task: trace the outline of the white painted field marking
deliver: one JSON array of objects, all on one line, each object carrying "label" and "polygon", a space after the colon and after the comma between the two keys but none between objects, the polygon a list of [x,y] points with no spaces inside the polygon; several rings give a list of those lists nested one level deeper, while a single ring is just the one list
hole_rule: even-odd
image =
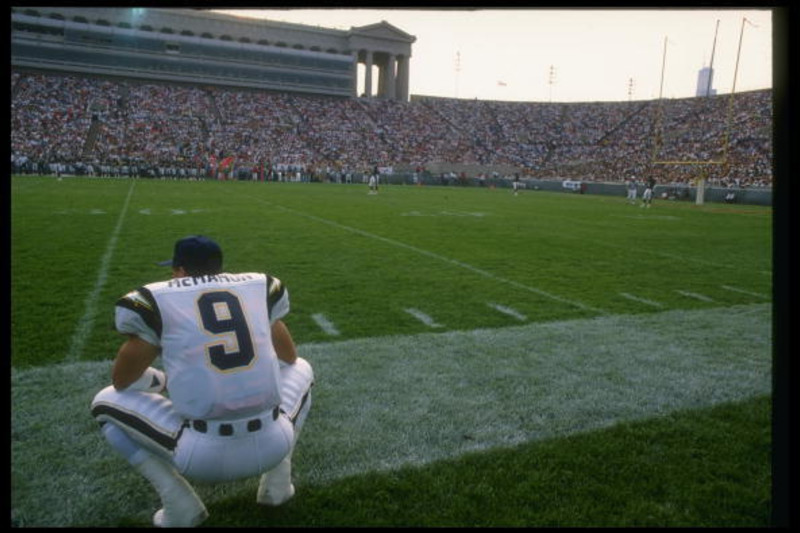
[{"label": "white painted field marking", "polygon": [[[168,208],[169,214],[173,216],[184,215],[188,213],[198,213],[206,211],[206,209],[192,209],[188,210],[179,208]],[[139,214],[145,215],[149,215],[153,214],[152,209],[150,208],[144,208],[139,210]]]},{"label": "white painted field marking", "polygon": [[444,211],[425,213],[417,211],[411,211],[409,212],[401,213],[400,216],[430,217],[448,216],[457,217],[474,217],[481,218],[487,215],[482,212],[472,212],[450,211]]},{"label": "white painted field marking", "polygon": [[491,307],[500,312],[513,317],[521,321],[526,321],[527,317],[512,308],[505,306],[493,303],[487,303],[488,306]]},{"label": "white painted field marking", "polygon": [[665,306],[662,303],[655,301],[643,298],[624,292],[620,292],[619,295],[627,299],[648,305],[653,307],[662,308]]},{"label": "white painted field marking", "polygon": [[421,322],[429,327],[434,328],[439,328],[443,327],[442,325],[437,323],[433,318],[421,311],[417,309],[413,308],[407,308],[403,310],[409,314],[413,316]]},{"label": "white painted field marking", "polygon": [[770,297],[764,294],[745,290],[739,288],[726,285],[721,285],[721,288],[730,291],[748,295],[755,296],[760,298],[769,299]]},{"label": "white painted field marking", "polygon": [[[770,302],[690,311],[678,310],[632,315],[612,315],[576,320],[526,324],[498,329],[440,332],[298,344],[297,353],[312,363],[316,379],[310,416],[299,439],[293,475],[297,484],[308,488],[351,476],[454,458],[470,453],[577,434],[690,409],[698,409],[770,394],[772,387],[772,315]],[[87,407],[94,393],[109,383],[110,360],[56,365],[11,371],[14,480],[47,480],[38,489],[15,494],[12,516],[24,517],[24,526],[114,526],[124,517],[151,518],[142,502],[152,498],[152,491],[143,485],[111,506],[96,505],[98,500],[111,500],[120,476],[135,476],[123,460],[108,461],[114,453],[88,419]],[[200,484],[195,488],[206,504],[256,493],[257,477],[218,485]],[[43,494],[69,494],[69,505],[42,505]],[[82,460],[58,461],[59,457],[78,457]]]},{"label": "white painted field marking", "polygon": [[676,292],[682,295],[702,301],[711,303],[715,301],[713,299],[707,296],[700,294],[688,291],[676,290]]},{"label": "white painted field marking", "polygon": [[127,213],[129,203],[137,180],[132,180],[130,187],[115,227],[112,232],[101,261],[95,285],[88,295],[84,303],[84,314],[78,322],[69,345],[65,360],[71,362],[79,359],[89,335],[93,327],[97,310],[97,302],[101,291],[106,281],[111,260],[122,225]]},{"label": "white painted field marking", "polygon": [[662,216],[657,215],[653,216],[639,215],[638,216],[634,215],[613,215],[612,213],[611,217],[612,216],[620,218],[637,219],[646,219],[669,220],[681,220],[680,217],[669,215],[660,215]]},{"label": "white painted field marking", "polygon": [[339,331],[335,326],[325,315],[320,313],[316,313],[311,316],[315,323],[327,334],[331,336],[336,336],[341,335]]},{"label": "white painted field marking", "polygon": [[507,279],[460,261],[453,259],[395,240],[370,233],[366,231],[292,209],[256,197],[256,200],[287,212],[334,227],[395,246],[406,249],[425,256],[454,265],[495,281],[507,284],[517,288],[575,307],[602,315],[607,314],[602,309],[596,308],[577,301],[568,299],[531,286]]}]

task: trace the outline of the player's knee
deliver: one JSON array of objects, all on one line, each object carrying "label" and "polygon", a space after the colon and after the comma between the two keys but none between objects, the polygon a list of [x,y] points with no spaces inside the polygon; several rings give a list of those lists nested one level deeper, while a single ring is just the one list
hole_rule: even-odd
[{"label": "player's knee", "polygon": [[313,382],[314,376],[313,370],[309,362],[302,357],[298,357],[294,363],[295,371],[302,375],[304,377],[310,382]]},{"label": "player's knee", "polygon": [[90,409],[95,412],[97,406],[101,404],[112,403],[115,401],[119,393],[118,392],[113,385],[109,385],[97,393],[93,399],[91,403]]},{"label": "player's knee", "polygon": [[287,363],[281,362],[280,366],[280,370],[285,379],[289,379],[296,382],[313,382],[314,376],[312,368],[308,361],[298,356],[294,363]]}]

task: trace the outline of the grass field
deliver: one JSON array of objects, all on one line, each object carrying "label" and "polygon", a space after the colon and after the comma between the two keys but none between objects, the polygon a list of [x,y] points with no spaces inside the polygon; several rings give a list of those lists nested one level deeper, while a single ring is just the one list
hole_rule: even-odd
[{"label": "grass field", "polygon": [[368,196],[366,186],[291,183],[201,182],[14,177],[11,186],[12,422],[12,524],[22,526],[148,525],[158,497],[105,443],[87,411],[92,396],[105,385],[120,338],[112,329],[114,300],[135,287],[170,275],[155,262],[170,258],[174,239],[193,233],[212,235],[223,246],[227,271],[268,271],[288,286],[293,307],[285,322],[317,375],[313,408],[295,455],[296,498],[280,509],[261,509],[254,503],[256,479],[198,488],[212,514],[207,525],[230,526],[498,526],[764,526],[770,523],[772,213],[770,208],[656,201],[650,210],[627,204],[623,198],[528,191],[515,198],[508,189],[390,186]]}]

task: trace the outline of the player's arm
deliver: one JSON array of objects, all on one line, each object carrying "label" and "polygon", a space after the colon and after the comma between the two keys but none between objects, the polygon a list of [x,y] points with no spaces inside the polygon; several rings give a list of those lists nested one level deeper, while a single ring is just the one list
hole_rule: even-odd
[{"label": "player's arm", "polygon": [[162,392],[166,385],[166,375],[160,370],[149,366],[161,352],[160,343],[161,319],[155,299],[147,287],[142,287],[125,295],[117,301],[115,311],[115,328],[127,338],[120,348],[112,368],[112,383],[117,390],[135,390],[149,392]]},{"label": "player's arm", "polygon": [[[112,383],[117,390],[124,390],[134,385],[137,390],[149,390],[154,379],[159,380],[157,389],[162,389],[165,381],[163,373],[150,367],[153,362],[160,352],[160,348],[134,335],[127,335],[126,341],[121,345],[114,362],[112,370]],[[141,380],[140,384],[136,383]]]},{"label": "player's arm", "polygon": [[288,314],[290,305],[288,291],[278,278],[271,276],[267,276],[268,292],[268,300],[267,300],[273,346],[279,359],[284,362],[289,364],[293,364],[297,358],[296,349],[293,339],[286,325],[281,319]]},{"label": "player's arm", "polygon": [[296,348],[291,335],[285,323],[281,320],[276,320],[271,326],[272,342],[279,359],[289,364],[293,364],[297,358]]}]

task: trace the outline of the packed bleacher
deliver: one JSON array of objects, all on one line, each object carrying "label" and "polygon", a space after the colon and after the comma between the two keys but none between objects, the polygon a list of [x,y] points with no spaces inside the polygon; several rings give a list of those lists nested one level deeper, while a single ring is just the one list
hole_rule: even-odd
[{"label": "packed bleacher", "polygon": [[772,186],[771,90],[763,90],[711,97],[627,102],[559,103],[486,101],[444,98],[412,98],[411,102],[376,99],[327,97],[204,86],[198,87],[14,71],[11,78],[11,139],[13,173],[49,173],[54,167],[107,175],[206,177],[219,174],[218,163],[230,157],[241,170],[259,169],[259,176],[298,171],[307,175],[358,174],[379,167],[423,169],[432,164],[472,164],[475,168],[512,167],[525,177],[613,182],[653,175],[661,183],[687,183],[697,177],[698,163],[725,160],[725,164],[705,165],[709,182],[718,186],[763,187]]}]

